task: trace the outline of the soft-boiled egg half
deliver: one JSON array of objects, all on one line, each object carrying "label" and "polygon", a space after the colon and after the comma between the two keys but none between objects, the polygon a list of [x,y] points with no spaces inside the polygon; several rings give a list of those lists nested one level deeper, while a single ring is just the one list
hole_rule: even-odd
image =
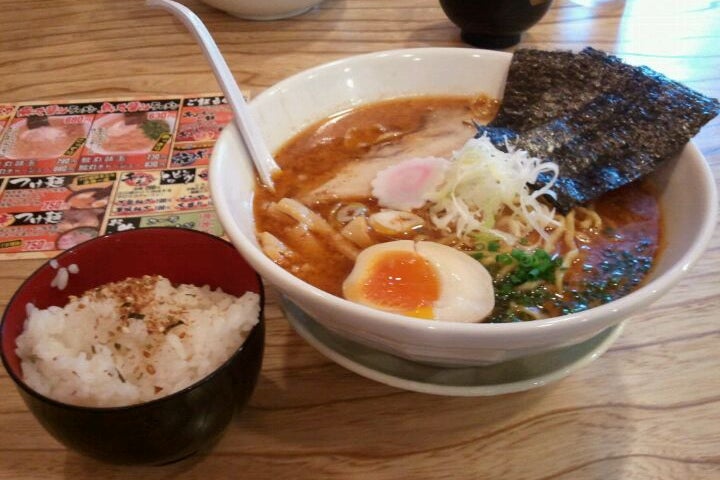
[{"label": "soft-boiled egg half", "polygon": [[482,264],[468,255],[449,246],[427,241],[398,240],[374,245],[365,249],[358,255],[353,270],[343,283],[343,294],[346,299],[385,311],[420,318],[454,322],[477,322],[488,316],[494,307],[494,294],[491,276]]}]

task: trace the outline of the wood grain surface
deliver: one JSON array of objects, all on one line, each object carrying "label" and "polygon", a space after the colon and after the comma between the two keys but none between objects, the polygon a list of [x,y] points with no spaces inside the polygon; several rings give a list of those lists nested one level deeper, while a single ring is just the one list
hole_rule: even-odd
[{"label": "wood grain surface", "polygon": [[[302,340],[286,323],[271,287],[267,311],[268,334],[262,377],[252,400],[212,452],[167,467],[110,467],[66,450],[43,430],[26,408],[4,370],[0,375],[0,479],[72,479],[369,478],[579,479],[720,479],[720,294],[720,235],[716,233],[703,259],[663,299],[631,318],[619,340],[599,359],[555,384],[531,391],[488,398],[453,398],[407,392],[365,379],[327,360]],[[199,48],[183,27],[166,13],[146,9],[141,1],[0,0],[0,102],[219,91]],[[200,14],[217,40],[241,86],[251,94],[306,68],[353,54],[405,47],[460,46],[459,33],[434,0],[327,0],[311,12],[290,20],[259,22],[241,21],[195,1],[184,2]],[[631,63],[648,65],[711,96],[720,97],[720,3],[713,1],[608,0],[556,1],[547,16],[524,36],[522,46],[578,49],[587,45],[615,52]],[[0,262],[0,309],[4,307],[15,289],[40,261]],[[720,120],[714,120],[695,140],[719,178],[720,174]]]}]

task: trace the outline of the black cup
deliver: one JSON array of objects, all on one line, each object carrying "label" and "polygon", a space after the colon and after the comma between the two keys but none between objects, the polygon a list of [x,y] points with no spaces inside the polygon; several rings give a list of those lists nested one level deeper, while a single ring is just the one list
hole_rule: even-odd
[{"label": "black cup", "polygon": [[520,41],[522,33],[536,23],[545,15],[551,4],[551,0],[440,0],[440,4],[447,17],[461,29],[461,38],[468,44],[482,48],[499,49],[511,47]]}]

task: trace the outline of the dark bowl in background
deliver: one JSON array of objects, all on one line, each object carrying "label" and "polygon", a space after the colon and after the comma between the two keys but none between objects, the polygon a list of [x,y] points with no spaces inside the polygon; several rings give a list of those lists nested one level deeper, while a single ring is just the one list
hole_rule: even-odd
[{"label": "dark bowl in background", "polygon": [[520,41],[522,33],[538,22],[545,15],[551,4],[552,0],[440,0],[440,4],[447,17],[461,29],[461,39],[467,43],[482,48],[499,49],[511,47]]},{"label": "dark bowl in background", "polygon": [[[147,228],[108,235],[84,242],[61,254],[55,259],[62,268],[77,263],[80,272],[71,275],[66,288],[62,290],[49,286],[58,271],[47,261],[24,282],[9,302],[0,325],[2,361],[27,406],[37,419],[56,439],[69,448],[104,461],[121,464],[162,464],[179,460],[210,447],[221,437],[236,411],[245,404],[253,392],[262,363],[265,330],[263,318],[264,294],[261,279],[229,242],[205,233],[177,228]],[[28,302],[43,309],[52,305],[65,306],[69,295],[79,296],[88,289],[107,283],[147,274],[164,275],[174,284],[183,283],[221,288],[224,292],[239,296],[248,291],[260,294],[259,322],[233,356],[211,374],[180,391],[152,401],[128,406],[103,408],[75,406],[59,402],[37,393],[23,382],[20,362],[15,352],[15,339],[23,330]]]}]

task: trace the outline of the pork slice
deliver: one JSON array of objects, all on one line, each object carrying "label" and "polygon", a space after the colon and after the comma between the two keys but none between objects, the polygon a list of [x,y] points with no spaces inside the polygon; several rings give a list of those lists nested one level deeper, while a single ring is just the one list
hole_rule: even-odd
[{"label": "pork slice", "polygon": [[306,204],[323,203],[331,201],[364,199],[371,196],[371,182],[380,171],[409,158],[430,156],[449,158],[455,150],[459,149],[475,132],[471,125],[469,112],[433,112],[429,114],[424,129],[405,135],[396,142],[375,147],[363,157],[342,167],[332,179],[302,196],[301,200]]}]

